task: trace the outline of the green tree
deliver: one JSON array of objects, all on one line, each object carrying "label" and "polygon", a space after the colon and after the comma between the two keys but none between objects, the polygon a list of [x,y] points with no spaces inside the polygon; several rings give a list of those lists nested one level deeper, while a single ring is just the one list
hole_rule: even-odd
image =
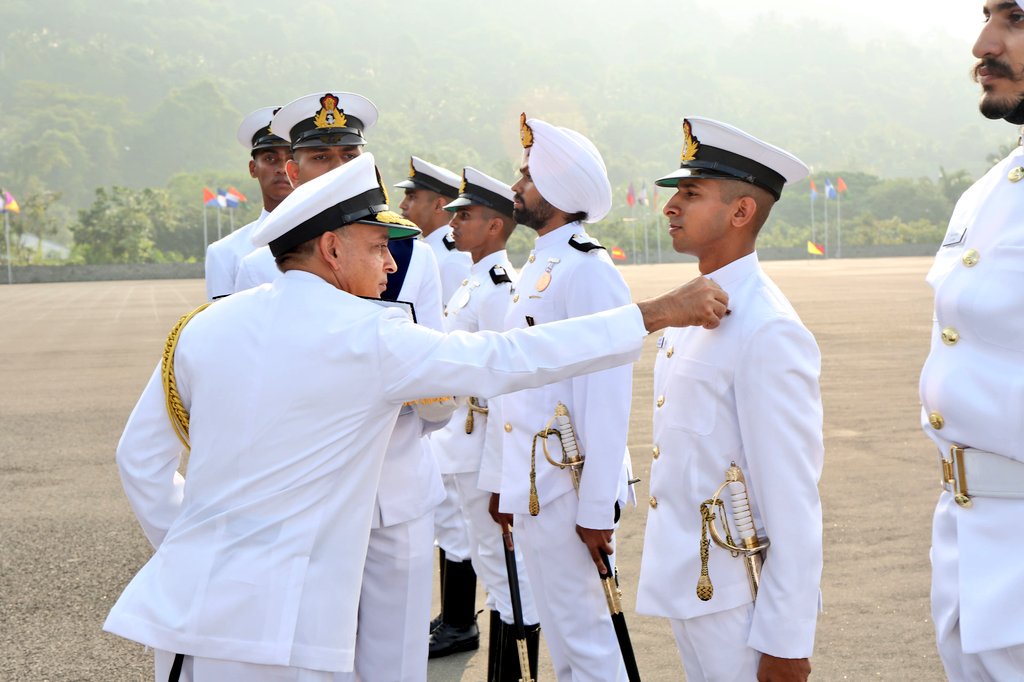
[{"label": "green tree", "polygon": [[[90,207],[79,212],[78,224],[72,228],[75,240],[76,251],[86,263],[93,264],[153,262],[154,258],[154,218],[147,210],[147,202],[140,198],[140,193],[124,187],[115,186],[109,189],[97,188],[94,202]],[[143,190],[143,194],[155,192],[153,190]]]}]

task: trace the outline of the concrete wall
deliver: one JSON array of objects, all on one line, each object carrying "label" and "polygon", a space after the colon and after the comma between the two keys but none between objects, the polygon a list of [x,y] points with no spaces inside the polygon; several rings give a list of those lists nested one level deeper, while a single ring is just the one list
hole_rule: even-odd
[{"label": "concrete wall", "polygon": [[[55,266],[19,266],[11,268],[13,283],[24,283],[162,279],[200,279],[204,277],[204,263],[178,263],[174,264],[79,265]],[[842,258],[859,258],[931,256],[937,252],[937,245],[904,244],[889,246],[843,246]],[[759,257],[763,260],[815,260],[823,257],[809,255],[804,247],[788,248],[768,248],[759,250]],[[663,245],[661,262],[694,262],[692,257],[676,253]],[[6,284],[7,280],[5,268],[0,267],[0,284]],[[656,250],[650,249],[651,262],[657,262]],[[627,261],[625,265],[642,264],[642,251],[640,261]],[[511,254],[514,264],[516,254]]]},{"label": "concrete wall", "polygon": [[[204,263],[172,263],[170,264],[127,264],[93,265],[39,266],[16,266],[11,269],[13,283],[28,283],[159,279],[191,279],[204,277]],[[0,267],[0,283],[7,284],[6,267]]]}]

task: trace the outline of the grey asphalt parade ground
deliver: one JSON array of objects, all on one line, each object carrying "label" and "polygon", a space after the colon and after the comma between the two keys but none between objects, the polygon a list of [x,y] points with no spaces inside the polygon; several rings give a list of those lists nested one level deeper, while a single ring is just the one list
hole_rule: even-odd
[{"label": "grey asphalt parade ground", "polygon": [[[178,317],[204,300],[203,284],[198,279],[2,286],[0,294],[0,680],[56,681],[61,680],[152,680],[151,655],[144,647],[101,632],[102,621],[122,588],[152,553],[121,490],[113,454],[124,423],[158,360],[167,333]],[[938,492],[938,457],[919,428],[918,374],[928,350],[932,294],[923,280],[930,258],[886,259],[768,262],[763,265],[789,297],[822,348],[826,460],[820,487],[824,512],[825,565],[812,680],[943,680],[928,609],[930,518]],[[656,338],[650,337],[636,370],[629,442],[641,505],[625,512],[618,533],[617,556],[628,623],[643,680],[682,680],[684,676],[667,620],[638,616],[633,609],[646,520],[651,453],[652,372]],[[622,272],[638,300],[695,277],[695,265],[623,266]],[[430,681],[484,680],[486,667],[487,617],[481,617],[481,650],[430,662]],[[554,680],[546,650],[542,647],[540,680]],[[694,590],[697,575],[681,580],[679,590]],[[697,547],[678,547],[679,552],[697,552]]]}]

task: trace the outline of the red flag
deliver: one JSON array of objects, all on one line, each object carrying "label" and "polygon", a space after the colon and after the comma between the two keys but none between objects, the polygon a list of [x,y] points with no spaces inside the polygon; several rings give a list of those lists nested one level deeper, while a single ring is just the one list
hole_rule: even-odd
[{"label": "red flag", "polygon": [[836,189],[839,193],[845,191],[848,189],[846,184],[842,178],[838,176],[837,180]]},{"label": "red flag", "polygon": [[612,247],[610,251],[610,255],[613,260],[622,261],[626,260],[627,258],[626,254],[622,248],[618,247]]},{"label": "red flag", "polygon": [[809,240],[807,242],[807,253],[811,255],[824,255],[824,247],[820,244],[815,243]]},{"label": "red flag", "polygon": [[636,203],[636,197],[634,187],[632,183],[630,183],[627,194],[626,199],[628,206],[632,208]]},{"label": "red flag", "polygon": [[203,189],[203,199],[204,205],[217,205],[217,197],[209,188],[205,187]]},{"label": "red flag", "polygon": [[243,202],[247,202],[247,199],[244,194],[243,194],[233,186],[229,186],[227,193],[235,197],[238,201]]}]

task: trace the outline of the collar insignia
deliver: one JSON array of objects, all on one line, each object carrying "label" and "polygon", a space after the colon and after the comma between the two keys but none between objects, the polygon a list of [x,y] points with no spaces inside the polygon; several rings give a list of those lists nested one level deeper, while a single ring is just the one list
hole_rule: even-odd
[{"label": "collar insignia", "polygon": [[348,122],[343,112],[337,108],[339,101],[337,97],[329,93],[320,99],[321,108],[313,118],[314,124],[317,128],[326,128],[345,127]]},{"label": "collar insignia", "polygon": [[681,157],[681,162],[683,163],[694,160],[699,150],[700,140],[693,135],[690,122],[684,119],[683,126],[684,139]]}]

